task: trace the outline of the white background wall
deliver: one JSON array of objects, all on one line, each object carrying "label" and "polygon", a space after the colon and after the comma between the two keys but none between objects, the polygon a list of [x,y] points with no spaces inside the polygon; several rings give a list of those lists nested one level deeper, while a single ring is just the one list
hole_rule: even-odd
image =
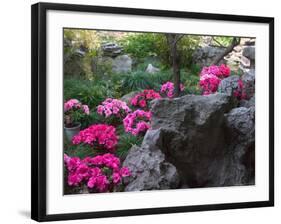
[{"label": "white background wall", "polygon": [[[0,223],[35,223],[29,218],[30,214],[30,5],[36,1],[13,0],[1,1],[0,12],[0,101],[0,204]],[[280,115],[281,109],[280,105],[281,89],[277,87],[281,84],[280,73],[280,29],[281,16],[278,1],[222,0],[175,0],[171,1],[157,0],[97,0],[93,1],[87,0],[60,0],[61,3],[69,3],[127,7],[160,9],[232,14],[238,14],[275,17],[275,64],[275,125],[275,156],[276,204],[274,208],[239,209],[235,210],[160,215],[140,216],[77,221],[61,222],[59,223],[101,223],[105,224],[114,223],[130,224],[147,223],[174,223],[178,222],[187,223],[225,223],[229,224],[236,223],[280,223],[281,214],[280,183],[280,154],[279,150],[281,146],[280,137]]]}]

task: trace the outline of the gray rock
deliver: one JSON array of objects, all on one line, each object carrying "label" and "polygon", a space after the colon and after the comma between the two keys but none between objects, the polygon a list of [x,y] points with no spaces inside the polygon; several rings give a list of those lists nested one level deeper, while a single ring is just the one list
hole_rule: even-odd
[{"label": "gray rock", "polygon": [[156,73],[160,71],[160,69],[155,67],[151,64],[148,64],[148,65],[145,71],[148,73],[152,74]]},{"label": "gray rock", "polygon": [[113,61],[112,68],[112,72],[117,73],[126,73],[131,72],[132,68],[132,59],[127,55],[119,55],[121,56],[117,56]]},{"label": "gray rock", "polygon": [[102,47],[103,55],[106,56],[111,57],[115,57],[121,54],[122,52],[122,46],[121,48],[118,44],[114,43],[104,43],[103,45],[102,43],[101,49]]},{"label": "gray rock", "polygon": [[249,70],[247,71],[249,72],[244,72],[246,73],[242,76],[241,80],[242,79],[244,86],[245,91],[247,96],[247,98],[251,98],[255,93],[255,69],[251,69]]},{"label": "gray rock", "polygon": [[255,60],[255,47],[253,46],[247,46],[245,47],[244,47],[243,51],[242,55],[243,53],[243,57],[244,56],[251,60]]},{"label": "gray rock", "polygon": [[179,177],[176,168],[170,163],[165,160],[165,155],[156,147],[149,144],[151,138],[155,138],[159,134],[151,130],[146,133],[146,136],[141,147],[134,146],[130,149],[126,158],[122,166],[127,166],[133,174],[125,179],[125,184],[128,184],[125,189],[125,191],[135,191],[168,189],[179,188]]},{"label": "gray rock", "polygon": [[[175,166],[180,177],[181,186],[196,187],[219,186],[240,185],[253,184],[254,180],[254,155],[254,107],[249,108],[236,108],[232,110],[235,106],[232,97],[225,94],[213,94],[208,96],[202,96],[188,95],[178,98],[172,99],[157,99],[152,102],[152,130],[147,132],[141,148],[134,148],[130,154],[129,161],[135,161],[130,163],[133,168],[135,163],[139,167],[148,167],[139,165],[144,160],[154,164],[147,156],[143,158],[136,152],[141,151],[144,155],[145,149],[151,160],[158,158],[159,148],[165,156],[165,161]],[[143,171],[140,173],[146,177],[137,183],[143,187],[141,183],[144,179],[147,180],[149,175],[154,176]],[[159,171],[156,171],[156,177],[159,178]],[[148,183],[145,188],[152,188]],[[153,184],[153,188],[159,185]]]},{"label": "gray rock", "polygon": [[193,62],[197,64],[202,67],[205,66],[209,66],[211,63],[217,56],[218,55],[225,51],[225,49],[223,48],[211,46],[204,46],[196,49],[193,54],[192,57]]},{"label": "gray rock", "polygon": [[246,68],[250,68],[250,60],[247,58],[243,56],[241,56],[240,62],[242,66]]},{"label": "gray rock", "polygon": [[238,81],[240,78],[240,77],[236,75],[231,75],[233,76],[230,76],[226,78],[221,81],[218,88],[218,92],[226,94],[230,96],[233,95],[233,91],[238,88]]},{"label": "gray rock", "polygon": [[249,185],[255,183],[255,108],[253,107],[247,108],[243,107],[239,107],[234,109],[225,115],[226,121],[227,130],[229,134],[228,145],[228,153],[225,160],[223,162],[223,171],[218,179],[226,185]]},{"label": "gray rock", "polygon": [[255,96],[253,96],[248,100],[241,100],[239,104],[240,107],[244,107],[248,108],[256,106],[255,105]]}]

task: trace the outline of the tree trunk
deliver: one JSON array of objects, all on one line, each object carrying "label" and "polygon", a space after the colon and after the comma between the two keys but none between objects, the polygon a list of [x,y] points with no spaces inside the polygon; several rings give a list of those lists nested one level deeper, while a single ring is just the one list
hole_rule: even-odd
[{"label": "tree trunk", "polygon": [[172,34],[166,34],[166,37],[169,45],[169,49],[170,55],[171,63],[173,70],[174,91],[174,97],[178,97],[180,93],[180,64],[179,66],[180,61],[180,57],[178,53],[177,46],[177,42],[181,39],[182,35]]}]

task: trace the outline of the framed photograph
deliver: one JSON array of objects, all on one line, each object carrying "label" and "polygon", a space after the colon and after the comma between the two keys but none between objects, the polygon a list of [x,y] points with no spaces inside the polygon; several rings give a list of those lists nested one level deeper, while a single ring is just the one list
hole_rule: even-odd
[{"label": "framed photograph", "polygon": [[45,3],[39,3],[32,6],[32,202],[31,215],[33,220],[46,221],[106,217],[199,211],[274,206],[274,18],[143,9]]}]

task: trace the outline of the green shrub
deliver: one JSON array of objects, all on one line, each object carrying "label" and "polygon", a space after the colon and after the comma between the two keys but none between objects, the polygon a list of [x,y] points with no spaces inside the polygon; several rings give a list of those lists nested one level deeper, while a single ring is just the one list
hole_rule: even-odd
[{"label": "green shrub", "polygon": [[[117,147],[116,153],[121,160],[124,160],[126,157],[130,148],[134,145],[139,145],[142,143],[143,137],[144,136],[134,136],[128,133],[123,132],[125,131],[116,130],[119,132],[118,137],[119,135],[119,139]],[[121,127],[123,130],[123,126],[119,126],[119,130]]]},{"label": "green shrub", "polygon": [[138,58],[142,58],[156,54],[155,53],[155,38],[156,38],[155,34],[151,33],[133,33],[133,34],[126,36],[124,39],[120,40],[120,43],[123,48],[125,53],[129,54],[135,58],[140,59]]},{"label": "green shrub", "polygon": [[106,98],[112,96],[113,94],[111,90],[104,81],[86,80],[70,78],[65,78],[64,83],[64,100],[67,100],[73,98],[77,99],[83,103],[89,105],[90,109],[97,106],[98,105]]}]

